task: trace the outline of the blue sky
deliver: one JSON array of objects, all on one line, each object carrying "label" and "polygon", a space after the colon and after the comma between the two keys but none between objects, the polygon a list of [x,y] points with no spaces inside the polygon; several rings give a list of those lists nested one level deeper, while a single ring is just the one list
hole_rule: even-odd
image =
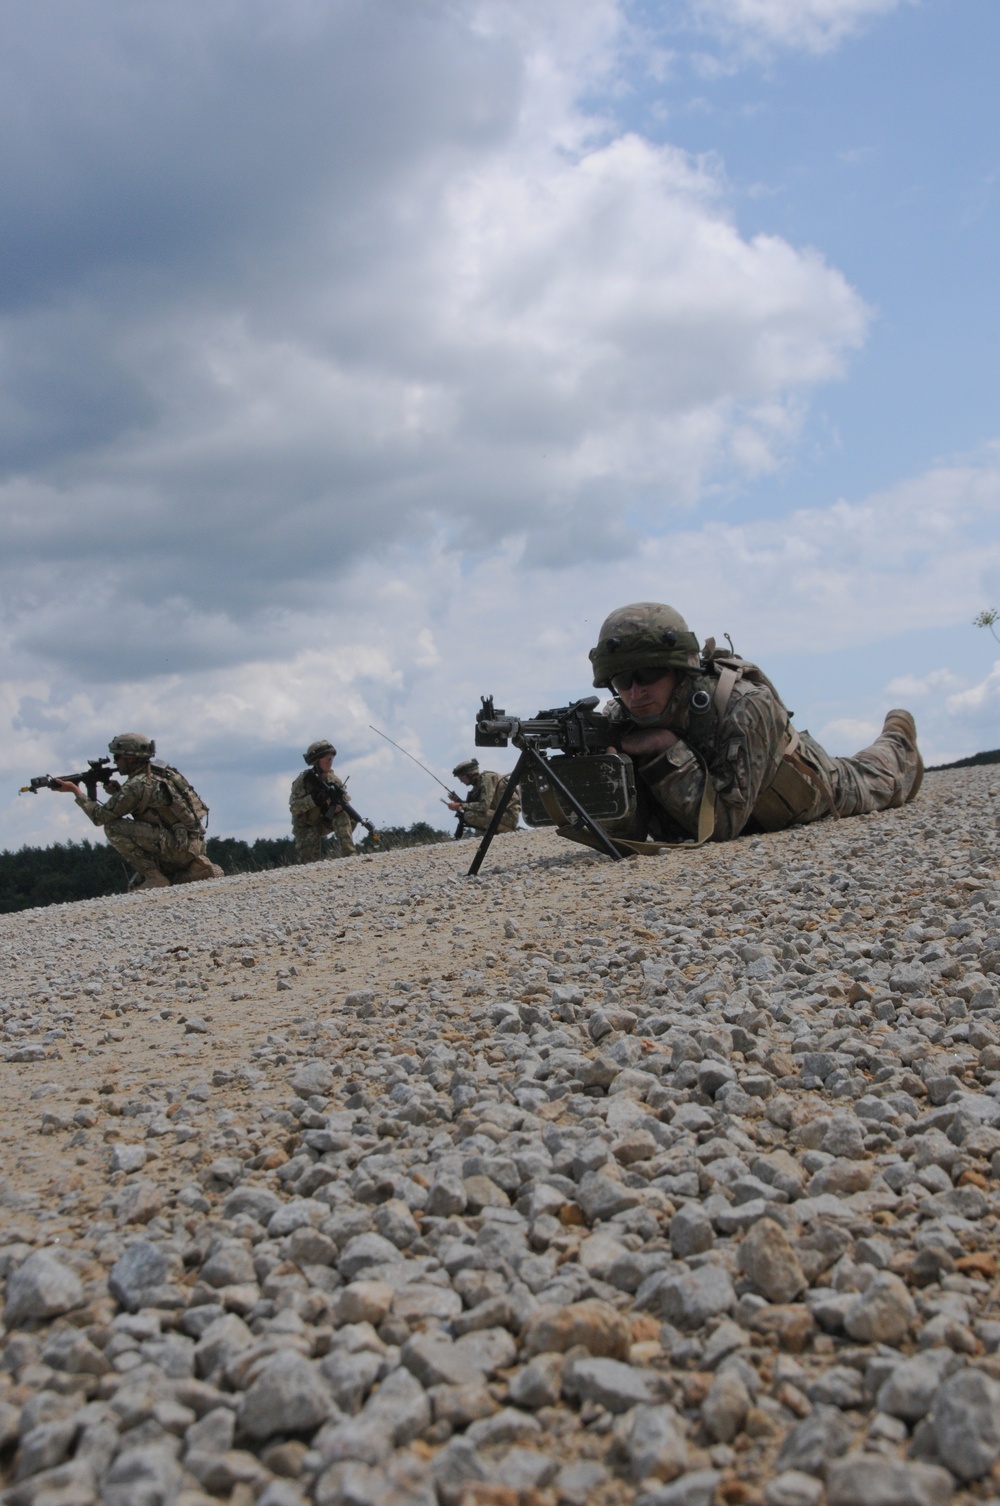
[{"label": "blue sky", "polygon": [[970,454],[996,434],[998,357],[1000,346],[1000,144],[996,100],[996,60],[1000,53],[1000,10],[988,0],[922,0],[874,20],[862,33],[821,54],[771,49],[765,56],[712,78],[681,55],[662,86],[638,89],[628,116],[637,128],[695,153],[717,153],[723,163],[734,213],[744,234],[779,234],[795,245],[815,245],[851,281],[875,312],[866,347],[852,359],[849,379],[817,393],[795,467],[741,498],[741,516],[753,507],[775,512],[790,500],[824,501],[833,491],[857,497],[951,455]]},{"label": "blue sky", "polygon": [[563,0],[292,0],[231,6],[219,0],[38,0],[0,8],[0,204],[8,230],[0,249],[0,561],[2,846],[90,834],[70,802],[13,795],[27,774],[70,767],[125,728],[147,731],[203,790],[217,831],[250,836],[287,830],[287,787],[309,740],[332,736],[358,805],[382,822],[441,818],[436,787],[368,730],[373,721],[444,774],[470,747],[474,710],[483,692],[524,713],[588,692],[586,653],[607,610],[633,599],[672,600],[703,637],[726,631],[773,675],[803,725],[839,754],[864,745],[891,704],[911,704],[931,760],[1000,745],[1000,654],[971,617],[1000,601],[1000,416],[997,412],[999,137],[994,79],[1000,12],[983,0]]}]

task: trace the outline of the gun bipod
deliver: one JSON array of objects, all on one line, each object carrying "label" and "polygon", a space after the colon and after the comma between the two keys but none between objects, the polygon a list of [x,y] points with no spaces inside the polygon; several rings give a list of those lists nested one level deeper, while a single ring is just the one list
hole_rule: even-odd
[{"label": "gun bipod", "polygon": [[553,786],[573,810],[577,818],[592,834],[606,853],[616,861],[629,856],[617,847],[613,840],[589,814],[573,793],[554,772],[552,764],[529,745],[525,745],[513,770],[471,864],[467,876],[477,875],[513,794],[529,765],[540,767],[545,779]]}]

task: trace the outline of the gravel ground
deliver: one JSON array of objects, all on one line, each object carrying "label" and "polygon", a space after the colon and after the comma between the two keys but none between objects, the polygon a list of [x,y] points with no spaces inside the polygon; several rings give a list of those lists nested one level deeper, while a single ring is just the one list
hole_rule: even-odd
[{"label": "gravel ground", "polygon": [[994,1499],[1000,1479],[1000,1054],[997,769],[929,774],[918,803],[902,810],[618,866],[539,831],[498,839],[480,880],[466,880],[469,842],[1,917],[0,1275],[6,1283],[0,1346],[0,1501],[6,1506],[210,1506],[556,1506],[925,1506]]}]

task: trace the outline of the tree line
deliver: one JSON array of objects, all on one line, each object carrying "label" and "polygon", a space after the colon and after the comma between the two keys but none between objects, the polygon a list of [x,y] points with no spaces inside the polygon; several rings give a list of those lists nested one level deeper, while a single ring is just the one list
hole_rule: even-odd
[{"label": "tree line", "polygon": [[[115,850],[106,844],[85,839],[41,847],[24,847],[16,852],[0,852],[0,914],[126,892],[132,871]],[[292,838],[259,838],[251,843],[235,838],[209,837],[207,843],[208,856],[229,875],[260,871],[294,865],[296,859]],[[362,854],[428,844],[451,840],[450,834],[433,828],[427,822],[417,822],[408,827],[383,827],[377,846],[369,836],[358,846]]]}]

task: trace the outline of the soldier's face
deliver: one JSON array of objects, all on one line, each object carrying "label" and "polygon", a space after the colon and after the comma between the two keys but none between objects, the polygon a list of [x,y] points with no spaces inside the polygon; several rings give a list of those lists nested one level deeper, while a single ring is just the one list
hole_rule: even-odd
[{"label": "soldier's face", "polygon": [[333,762],[333,755],[329,754],[317,759],[315,765],[318,772],[325,774],[330,772]]},{"label": "soldier's face", "polygon": [[614,687],[628,711],[637,720],[653,720],[665,712],[674,694],[679,674],[674,670],[666,670],[661,676],[647,683],[649,671],[633,677],[627,685],[614,681]]}]

